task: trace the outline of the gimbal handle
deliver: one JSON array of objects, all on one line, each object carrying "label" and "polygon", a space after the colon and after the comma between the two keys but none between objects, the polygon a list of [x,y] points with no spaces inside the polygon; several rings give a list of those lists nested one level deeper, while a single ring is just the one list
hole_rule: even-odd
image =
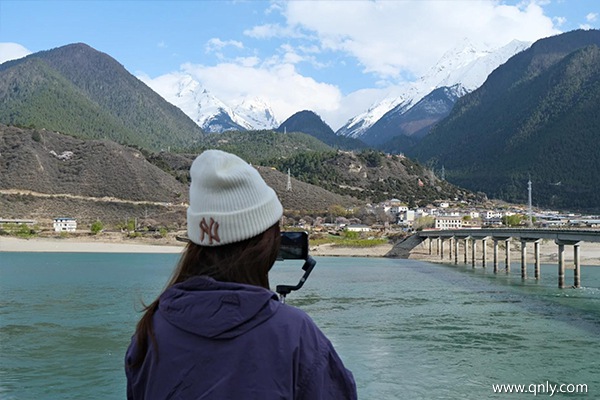
[{"label": "gimbal handle", "polygon": [[302,268],[305,272],[301,278],[298,284],[294,286],[290,285],[276,285],[276,291],[279,295],[280,301],[285,304],[285,299],[286,295],[293,291],[300,289],[309,276],[317,262],[310,256],[308,255]]}]

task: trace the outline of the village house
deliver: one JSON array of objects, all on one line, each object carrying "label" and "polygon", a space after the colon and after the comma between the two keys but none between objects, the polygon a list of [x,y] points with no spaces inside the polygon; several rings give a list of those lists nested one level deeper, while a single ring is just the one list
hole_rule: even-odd
[{"label": "village house", "polygon": [[77,220],[73,218],[59,217],[61,218],[54,218],[53,223],[53,227],[55,232],[75,232],[77,228]]},{"label": "village house", "polygon": [[435,218],[435,228],[443,230],[450,229],[458,229],[462,228],[462,218],[459,216],[439,216]]},{"label": "village house", "polygon": [[360,224],[351,224],[346,227],[346,230],[352,232],[370,232],[371,230],[371,228],[369,226]]}]

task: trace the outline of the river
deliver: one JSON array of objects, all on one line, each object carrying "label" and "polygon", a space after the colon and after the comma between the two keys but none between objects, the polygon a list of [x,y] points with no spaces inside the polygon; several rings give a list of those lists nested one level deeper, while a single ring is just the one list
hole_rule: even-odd
[{"label": "river", "polygon": [[[511,274],[493,274],[490,269],[434,264],[419,261],[369,258],[319,258],[313,273],[301,290],[290,294],[287,302],[308,312],[331,340],[348,368],[353,372],[361,399],[454,399],[508,398],[506,394],[494,393],[493,384],[520,384],[537,391],[555,385],[574,390],[575,385],[585,385],[590,398],[600,398],[600,267],[582,266],[582,289],[556,289],[556,265],[542,265],[542,280],[521,280],[518,264],[513,265]],[[45,253],[1,253],[0,261],[0,399],[125,399],[123,356],[138,318],[142,301],[149,302],[160,293],[177,259],[173,254]],[[275,265],[271,275],[271,284],[296,284],[302,273],[300,262],[285,261]],[[568,271],[567,282],[572,282],[572,271]]]}]

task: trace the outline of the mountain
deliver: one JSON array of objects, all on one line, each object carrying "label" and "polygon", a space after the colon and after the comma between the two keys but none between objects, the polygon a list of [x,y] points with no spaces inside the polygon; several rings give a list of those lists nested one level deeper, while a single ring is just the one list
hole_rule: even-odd
[{"label": "mountain", "polygon": [[241,121],[234,121],[234,111],[206,90],[202,88],[200,84],[189,76],[186,75],[180,78],[170,89],[175,91],[172,95],[164,97],[172,104],[178,107],[206,132],[213,133],[218,133],[230,130],[245,130],[250,126]]},{"label": "mountain", "polygon": [[368,144],[382,148],[387,147],[390,152],[396,153],[405,151],[408,147],[394,147],[400,143],[392,140],[399,136],[411,139],[409,143],[415,143],[428,134],[431,126],[449,114],[456,100],[466,93],[466,89],[458,84],[453,87],[441,87],[434,90],[407,110],[404,104],[397,106],[385,114],[374,124],[367,131],[363,138]]},{"label": "mountain", "polygon": [[272,129],[278,125],[271,108],[263,99],[256,97],[249,97],[244,99],[238,104],[234,106],[228,105],[213,95],[189,74],[176,74],[168,77],[168,82],[160,78],[152,80],[141,77],[140,78],[170,103],[178,107],[206,132],[217,133],[234,130],[238,131]]},{"label": "mountain", "polygon": [[305,133],[314,137],[326,144],[330,146],[346,149],[357,149],[366,147],[364,143],[356,139],[336,136],[334,132],[317,114],[312,111],[305,110],[296,113],[283,122],[276,131],[281,133],[292,132],[300,132]]},{"label": "mountain", "polygon": [[127,217],[150,216],[165,225],[180,224],[186,210],[180,203],[187,203],[188,191],[187,186],[149,162],[139,150],[107,140],[84,140],[43,129],[25,129],[0,125],[0,206],[4,218],[30,218],[38,220],[48,220],[61,216],[77,217],[81,222],[90,223],[98,219],[104,222],[124,221]]},{"label": "mountain", "polygon": [[202,140],[203,131],[180,110],[167,102],[143,83],[128,72],[113,58],[82,43],[78,43],[32,54],[24,58],[6,62],[0,65],[0,123],[12,125],[31,126],[57,131],[84,138],[105,138],[149,148],[185,147]]},{"label": "mountain", "polygon": [[406,202],[412,207],[426,205],[440,199],[453,199],[469,201],[483,200],[472,193],[466,191],[436,177],[432,171],[422,166],[401,155],[386,155],[380,152],[366,149],[360,152],[350,152],[344,151],[299,153],[291,157],[272,160],[267,164],[274,166],[281,171],[290,171],[291,175],[301,181],[317,185],[332,192],[357,198],[370,202],[378,202],[396,198]]},{"label": "mountain", "polygon": [[[3,218],[33,219],[50,223],[53,217],[75,217],[82,226],[99,220],[112,226],[134,218],[142,225],[165,226],[180,229],[185,226],[185,213],[188,196],[189,169],[197,153],[181,154],[166,152],[156,153],[124,146],[108,140],[84,140],[42,129],[31,129],[0,125],[0,206]],[[349,207],[364,203],[354,198],[333,193],[320,187],[292,179],[293,190],[287,190],[288,175],[268,166],[256,166],[265,180],[277,193],[287,213],[324,213],[334,205]]]},{"label": "mountain", "polygon": [[494,71],[480,88],[458,100],[449,116],[441,122],[408,154],[438,168],[444,167],[449,181],[472,190],[480,190],[503,200],[524,202],[527,198],[527,182],[530,176],[533,183],[533,199],[535,204],[559,208],[600,209],[600,189],[597,176],[600,169],[600,112],[600,30],[577,30],[537,41],[527,50],[514,56]]},{"label": "mountain", "polygon": [[258,97],[247,98],[234,108],[234,114],[247,123],[249,127],[248,129],[261,130],[273,129],[279,125],[270,106],[262,99]]},{"label": "mountain", "polygon": [[[447,88],[455,93],[448,96],[449,100],[475,89],[481,85],[492,71],[513,55],[527,48],[531,43],[513,41],[500,48],[491,50],[482,45],[478,47],[466,39],[443,55],[441,59],[424,75],[416,82],[405,85],[363,113],[351,119],[337,131],[335,135],[358,138],[369,144],[382,144],[381,140],[377,139],[371,140],[370,136],[391,138],[391,130],[387,133],[381,133],[379,128],[374,131],[370,131],[371,127],[389,112],[398,117],[409,110],[427,96],[437,97],[439,93],[433,93],[440,88]],[[393,123],[389,121],[391,116],[388,117],[387,127],[394,125],[403,126],[404,121]],[[424,118],[430,121],[429,126],[440,119],[439,115],[434,118]],[[402,135],[411,136],[411,128],[408,135],[400,129],[395,136]],[[422,129],[427,126],[422,124]]]},{"label": "mountain", "polygon": [[[267,184],[275,190],[285,210],[285,215],[312,215],[325,214],[333,206],[340,206],[347,208],[364,205],[364,202],[354,197],[335,193],[316,185],[304,182],[293,177],[289,177],[286,171],[279,170],[269,161],[258,161],[252,160],[252,165],[256,168]],[[176,154],[165,152],[150,154],[148,160],[184,181],[189,180],[189,170],[196,154]],[[245,135],[247,132],[227,132],[222,135]],[[228,149],[231,152],[243,158],[244,153]],[[255,131],[254,134],[266,133],[275,134],[271,131]],[[288,187],[288,178],[291,184],[291,188]]]},{"label": "mountain", "polygon": [[270,130],[264,130],[260,131],[232,131],[224,132],[218,135],[209,135],[204,143],[200,146],[193,149],[194,153],[199,153],[207,149],[218,149],[236,154],[248,162],[255,164],[259,164],[267,160],[278,158],[286,158],[291,157],[299,153],[310,152],[321,152],[333,151],[333,148],[314,137],[304,133],[294,132],[283,134]]}]

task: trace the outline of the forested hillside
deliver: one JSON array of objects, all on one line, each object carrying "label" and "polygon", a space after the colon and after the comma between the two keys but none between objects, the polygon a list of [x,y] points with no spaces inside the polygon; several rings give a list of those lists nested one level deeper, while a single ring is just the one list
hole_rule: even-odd
[{"label": "forested hillside", "polygon": [[332,147],[348,150],[362,149],[368,146],[360,140],[336,135],[332,129],[315,113],[311,111],[305,110],[296,113],[290,117],[280,125],[277,131],[283,133],[301,132],[312,136]]},{"label": "forested hillside", "polygon": [[255,163],[259,163],[264,160],[283,157],[289,157],[301,152],[311,152],[330,151],[333,149],[311,135],[298,132],[283,134],[268,130],[260,131],[230,131],[219,134],[211,134],[206,136],[202,145],[193,147],[190,151],[197,154],[206,149],[214,148],[234,153],[249,162]]},{"label": "forested hillside", "polygon": [[186,147],[202,141],[204,135],[200,128],[180,110],[166,101],[131,74],[113,58],[81,43],[32,54],[22,59],[7,62],[0,65],[0,123],[57,131],[81,138],[110,139],[120,143],[132,144],[155,150],[171,147]]},{"label": "forested hillside", "polygon": [[340,151],[328,152],[301,153],[289,158],[281,158],[268,162],[282,171],[290,170],[291,175],[302,181],[318,185],[330,191],[359,198],[371,202],[379,202],[395,198],[405,202],[412,207],[423,206],[440,199],[481,200],[484,199],[440,179],[431,171],[405,157],[397,155],[386,155],[380,152],[371,150],[365,150],[358,153]]},{"label": "forested hillside", "polygon": [[600,167],[600,58],[600,31],[575,31],[536,42],[529,50],[517,55],[493,72],[481,88],[459,100],[450,115],[444,120],[408,154],[438,169],[444,166],[448,180],[462,187],[485,192],[490,196],[510,201],[525,202],[527,198],[527,182],[530,176],[533,183],[534,203],[542,206],[583,209],[597,209],[600,204],[600,188],[598,182]]}]

